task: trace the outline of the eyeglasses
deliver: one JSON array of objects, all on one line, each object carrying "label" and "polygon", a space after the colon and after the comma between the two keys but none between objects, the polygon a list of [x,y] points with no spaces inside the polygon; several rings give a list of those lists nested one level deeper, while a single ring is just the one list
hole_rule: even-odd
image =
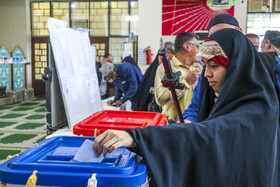
[{"label": "eyeglasses", "polygon": [[198,45],[200,44],[189,43],[188,44],[198,47],[197,48],[198,50],[200,46]]}]

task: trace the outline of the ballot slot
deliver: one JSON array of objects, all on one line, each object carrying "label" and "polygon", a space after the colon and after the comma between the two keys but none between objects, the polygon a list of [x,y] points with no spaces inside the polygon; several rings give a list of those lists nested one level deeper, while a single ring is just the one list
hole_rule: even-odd
[{"label": "ballot slot", "polygon": [[92,157],[90,162],[80,162],[73,159],[86,139],[83,138],[81,141],[74,141],[70,138],[57,137],[53,142],[49,142],[48,144],[44,144],[40,146],[33,150],[30,150],[30,153],[24,156],[19,158],[18,162],[14,162],[10,164],[10,167],[14,169],[38,169],[38,170],[47,168],[51,170],[51,168],[56,167],[56,171],[62,169],[59,165],[63,165],[67,164],[69,169],[72,164],[74,168],[76,165],[94,165],[99,167],[110,166],[108,165],[118,167],[118,163],[125,163],[127,164],[133,155],[125,148],[119,148],[113,152],[108,154],[106,158],[103,158],[103,154],[98,158]]}]

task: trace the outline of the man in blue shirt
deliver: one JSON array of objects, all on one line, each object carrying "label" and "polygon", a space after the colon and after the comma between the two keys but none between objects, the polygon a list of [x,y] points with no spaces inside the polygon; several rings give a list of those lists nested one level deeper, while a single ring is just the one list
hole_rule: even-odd
[{"label": "man in blue shirt", "polygon": [[262,42],[261,43],[261,51],[264,52],[276,52],[277,54],[277,56],[275,56],[277,62],[275,76],[277,83],[279,89],[280,85],[280,32],[278,31],[271,31],[269,30],[265,32],[264,38]]},{"label": "man in blue shirt", "polygon": [[[239,26],[238,20],[229,14],[218,14],[210,21],[208,26],[209,36],[213,34],[217,31],[222,29],[229,28],[236,29],[242,32],[242,30]],[[199,78],[196,86],[193,92],[194,93],[192,99],[191,103],[187,109],[183,112],[183,116],[185,123],[196,122],[197,122],[198,113],[199,103],[200,86],[201,82],[201,77],[205,75],[201,74]]]},{"label": "man in blue shirt", "polygon": [[141,80],[143,76],[141,72],[138,68],[133,65],[129,63],[117,64],[115,65],[111,63],[106,63],[104,64],[103,64],[99,71],[102,73],[105,78],[105,80],[109,80],[112,79],[114,84],[116,88],[116,92],[115,96],[113,100],[108,101],[108,104],[112,106],[118,107],[120,106],[128,100],[130,100],[132,104],[131,109],[132,107],[132,111],[137,109],[137,91]]}]

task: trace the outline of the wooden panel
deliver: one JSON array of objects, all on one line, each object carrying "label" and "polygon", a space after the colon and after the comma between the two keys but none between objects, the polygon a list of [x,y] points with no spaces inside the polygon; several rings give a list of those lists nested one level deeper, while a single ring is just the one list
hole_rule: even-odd
[{"label": "wooden panel", "polygon": [[107,37],[90,37],[90,43],[95,45],[96,47],[96,62],[101,62],[103,57],[106,53],[109,53],[109,38]]},{"label": "wooden panel", "polygon": [[37,96],[45,96],[45,85],[43,81],[42,77],[44,73],[44,68],[48,66],[48,37],[32,37],[32,85],[34,89],[34,94]]}]

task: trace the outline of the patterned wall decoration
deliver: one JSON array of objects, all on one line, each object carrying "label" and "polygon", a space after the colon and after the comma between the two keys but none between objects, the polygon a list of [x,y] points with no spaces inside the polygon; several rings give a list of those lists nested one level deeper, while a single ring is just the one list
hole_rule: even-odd
[{"label": "patterned wall decoration", "polygon": [[15,58],[19,58],[19,60],[23,59],[25,57],[24,53],[22,49],[18,44],[14,49],[12,53],[12,57]]},{"label": "patterned wall decoration", "polygon": [[24,77],[25,79],[24,72],[24,64],[22,63],[24,60],[24,53],[21,47],[19,45],[15,47],[12,53],[13,61],[13,90],[19,90],[24,89]]},{"label": "patterned wall decoration", "polygon": [[[3,63],[1,64],[0,65],[0,85],[6,85],[6,91],[10,91],[11,89],[11,66],[12,65]],[[0,58],[3,59],[4,59],[4,61],[10,57],[10,53],[6,45],[2,44],[0,48]]]},{"label": "patterned wall decoration", "polygon": [[0,46],[0,58],[6,58],[10,57],[10,53],[6,45],[4,44]]},{"label": "patterned wall decoration", "polygon": [[203,30],[207,30],[208,23],[215,15],[220,14],[224,14],[228,13],[229,14],[234,15],[234,0],[163,0],[162,7],[162,35],[176,35],[180,33],[185,31],[187,32],[191,32]]}]

